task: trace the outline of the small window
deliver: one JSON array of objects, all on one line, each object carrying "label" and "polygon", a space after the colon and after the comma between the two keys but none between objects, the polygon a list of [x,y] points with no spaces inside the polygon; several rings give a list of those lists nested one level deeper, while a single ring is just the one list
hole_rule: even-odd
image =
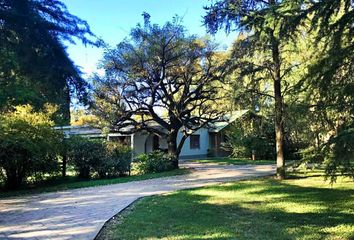
[{"label": "small window", "polygon": [[190,138],[190,149],[199,149],[200,147],[200,135],[191,135]]}]

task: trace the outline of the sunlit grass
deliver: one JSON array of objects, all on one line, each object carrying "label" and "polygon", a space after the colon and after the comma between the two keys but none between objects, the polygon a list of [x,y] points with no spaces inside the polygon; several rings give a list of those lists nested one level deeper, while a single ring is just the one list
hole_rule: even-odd
[{"label": "sunlit grass", "polygon": [[302,173],[301,178],[280,181],[269,178],[236,182],[191,190],[185,190],[165,195],[149,197],[139,201],[121,215],[110,222],[102,233],[99,239],[234,239],[270,239],[274,240],[295,239],[354,239],[354,182],[349,179],[339,178],[337,184],[331,185],[323,181],[323,176],[317,175],[306,177]]},{"label": "sunlit grass", "polygon": [[193,160],[193,162],[204,163],[210,163],[224,165],[254,165],[271,164],[275,164],[275,160],[252,160],[248,159],[232,158],[226,157],[224,158],[217,158],[203,159]]}]

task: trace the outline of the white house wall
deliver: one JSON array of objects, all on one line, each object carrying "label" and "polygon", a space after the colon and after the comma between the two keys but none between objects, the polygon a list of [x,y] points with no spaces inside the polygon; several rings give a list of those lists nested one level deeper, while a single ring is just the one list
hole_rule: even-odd
[{"label": "white house wall", "polygon": [[[193,134],[200,135],[200,149],[190,149],[190,138],[187,138],[182,148],[180,156],[181,158],[185,158],[202,157],[207,155],[209,146],[209,133],[207,129],[201,129]],[[138,154],[152,152],[153,146],[153,135],[151,134],[147,135],[145,132],[141,134],[134,134],[134,154]],[[168,149],[167,139],[163,138],[159,140],[159,145],[160,149]],[[180,142],[182,137],[182,133],[179,133],[177,137],[177,141]]]},{"label": "white house wall", "polygon": [[134,154],[140,154],[145,153],[145,143],[148,136],[149,135],[143,134],[134,134]]},{"label": "white house wall", "polygon": [[[209,145],[209,133],[207,129],[203,128],[194,133],[196,135],[200,135],[200,148],[198,149],[190,149],[190,138],[188,137],[185,142],[181,151],[180,157],[183,158],[189,158],[206,156],[208,151]],[[177,138],[179,143],[182,137],[182,133],[179,133]]]}]

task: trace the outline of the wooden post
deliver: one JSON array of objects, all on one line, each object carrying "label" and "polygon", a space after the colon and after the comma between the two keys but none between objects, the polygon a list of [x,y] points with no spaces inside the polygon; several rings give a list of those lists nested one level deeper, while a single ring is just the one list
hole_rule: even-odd
[{"label": "wooden post", "polygon": [[67,157],[66,150],[62,157],[62,177],[65,177],[66,175],[67,161]]},{"label": "wooden post", "polygon": [[134,159],[134,134],[131,134],[130,137],[131,154],[131,162],[129,166],[129,177],[131,174],[131,165]]}]

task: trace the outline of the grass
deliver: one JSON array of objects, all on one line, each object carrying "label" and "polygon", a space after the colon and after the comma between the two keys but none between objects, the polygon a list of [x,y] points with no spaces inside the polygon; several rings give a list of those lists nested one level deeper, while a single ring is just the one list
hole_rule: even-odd
[{"label": "grass", "polygon": [[120,215],[108,223],[98,237],[99,240],[108,239],[169,239],[173,240],[190,239],[252,239],[290,240],[294,239],[309,240],[319,239],[332,240],[354,239],[354,181],[347,179],[339,179],[337,183],[332,186],[323,182],[323,177],[317,173],[311,176],[307,174],[297,175],[291,179],[280,181],[270,178],[242,181],[190,190],[185,190],[165,195],[148,197],[138,201]]},{"label": "grass", "polygon": [[34,185],[29,185],[17,190],[11,191],[5,191],[4,189],[0,189],[0,198],[29,194],[34,194],[39,193],[59,191],[63,190],[90,187],[129,182],[134,181],[138,181],[155,178],[186,174],[191,170],[185,169],[178,169],[174,170],[160,173],[147,174],[141,175],[135,175],[117,178],[107,179],[95,179],[89,180],[81,179],[77,177],[73,176],[59,177],[54,177],[41,182]]},{"label": "grass", "polygon": [[247,159],[231,158],[225,157],[227,158],[214,158],[198,160],[193,160],[193,162],[204,163],[214,163],[224,165],[254,165],[271,164],[275,164],[275,161],[273,160],[253,160]]}]

